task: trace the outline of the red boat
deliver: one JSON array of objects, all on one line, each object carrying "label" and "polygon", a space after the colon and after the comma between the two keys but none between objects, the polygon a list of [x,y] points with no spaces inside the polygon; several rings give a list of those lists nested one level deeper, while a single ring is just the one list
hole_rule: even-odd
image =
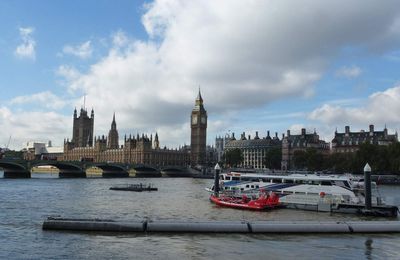
[{"label": "red boat", "polygon": [[244,195],[240,198],[229,196],[221,195],[218,197],[214,195],[214,194],[210,196],[210,200],[216,204],[220,206],[242,209],[256,210],[260,210],[271,209],[279,205],[279,196],[274,193],[267,194],[269,195],[264,194],[260,195],[257,199],[251,199]]}]

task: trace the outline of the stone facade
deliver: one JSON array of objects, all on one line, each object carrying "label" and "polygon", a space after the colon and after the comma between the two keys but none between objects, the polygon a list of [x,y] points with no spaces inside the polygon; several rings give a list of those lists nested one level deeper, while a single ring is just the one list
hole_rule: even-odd
[{"label": "stone facade", "polygon": [[349,126],[345,126],[345,133],[338,133],[336,129],[335,135],[332,141],[332,153],[345,153],[354,152],[358,150],[360,145],[364,143],[368,143],[378,145],[388,145],[393,143],[398,142],[398,138],[397,133],[393,134],[389,134],[386,126],[383,131],[374,131],[374,125],[369,125],[369,131],[362,130],[358,132],[351,132]]},{"label": "stone facade", "polygon": [[315,148],[319,152],[326,155],[330,153],[330,144],[324,141],[319,139],[319,135],[315,131],[312,133],[306,133],[306,129],[303,128],[300,135],[291,135],[289,130],[287,130],[287,135],[283,137],[282,144],[282,170],[286,171],[292,169],[294,165],[293,164],[293,157],[295,151],[304,151],[309,148]]},{"label": "stone facade", "polygon": [[[82,161],[119,163],[136,164],[143,164],[155,166],[187,166],[190,162],[189,152],[185,149],[168,149],[165,147],[160,150],[158,134],[156,132],[154,143],[152,135],[150,136],[143,134],[140,137],[139,134],[135,137],[131,135],[124,138],[124,143],[122,147],[118,147],[118,143],[114,141],[108,141],[107,137],[103,136],[95,138],[93,146],[76,147],[74,142],[68,140],[64,141],[64,154],[61,160],[68,161]],[[111,138],[115,138],[118,134],[114,116],[109,135]]]},{"label": "stone facade", "polygon": [[239,167],[259,169],[265,168],[264,161],[267,153],[269,149],[281,147],[281,139],[280,141],[276,132],[275,137],[271,138],[268,130],[267,136],[263,138],[259,138],[258,131],[253,139],[249,135],[247,139],[243,132],[239,141],[235,139],[234,132],[231,137],[225,139],[226,141],[224,145],[224,152],[235,149],[241,149],[243,156],[243,163]]},{"label": "stone facade", "polygon": [[93,145],[93,140],[94,118],[94,112],[92,108],[91,115],[90,117],[89,117],[86,109],[82,108],[81,108],[79,117],[77,116],[77,112],[76,108],[74,111],[73,122],[73,129],[72,142],[74,147],[92,147]]},{"label": "stone facade", "polygon": [[203,105],[203,100],[199,89],[198,95],[195,101],[195,106],[191,113],[191,164],[192,166],[199,165],[206,165],[206,141],[207,119],[207,113]]},{"label": "stone facade", "polygon": [[119,137],[116,124],[115,118],[115,114],[114,112],[113,119],[113,120],[111,124],[111,128],[108,135],[108,141],[107,148],[110,149],[118,149],[119,147]]}]

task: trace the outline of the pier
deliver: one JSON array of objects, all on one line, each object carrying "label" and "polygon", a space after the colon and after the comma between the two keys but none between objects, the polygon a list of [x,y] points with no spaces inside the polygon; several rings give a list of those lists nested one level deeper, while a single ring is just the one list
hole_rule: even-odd
[{"label": "pier", "polygon": [[98,232],[122,232],[145,233],[237,233],[260,234],[268,233],[273,234],[298,233],[400,233],[400,221],[328,221],[324,222],[318,221],[225,221],[183,221],[179,220],[161,221],[152,221],[145,218],[139,221],[126,222],[109,220],[91,219],[79,219],[57,218],[49,217],[43,224],[43,230],[85,231]]}]

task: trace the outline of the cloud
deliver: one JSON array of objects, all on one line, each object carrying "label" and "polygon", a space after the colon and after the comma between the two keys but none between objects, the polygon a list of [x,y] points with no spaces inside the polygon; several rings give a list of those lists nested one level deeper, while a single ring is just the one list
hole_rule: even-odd
[{"label": "cloud", "polygon": [[354,66],[346,67],[347,66],[342,67],[336,71],[336,76],[340,77],[349,78],[355,78],[359,77],[362,73],[362,71],[360,67],[353,65]]},{"label": "cloud", "polygon": [[117,32],[112,35],[112,41],[114,45],[114,46],[121,47],[125,45],[129,42],[128,36],[121,30],[118,30]]},{"label": "cloud", "polygon": [[394,126],[399,126],[400,118],[398,112],[400,109],[400,86],[395,86],[384,91],[374,93],[368,97],[363,106],[353,107],[345,107],[337,105],[333,105],[325,104],[311,112],[309,115],[309,119],[318,121],[324,124],[335,126],[351,125],[362,126],[367,126],[370,124],[378,124],[382,125],[386,124]]},{"label": "cloud", "polygon": [[[24,111],[13,111],[9,108],[3,105],[0,109],[0,126],[4,135],[0,139],[0,147],[3,147],[7,145],[9,137],[11,136],[10,149],[20,149],[27,141],[38,140],[43,141],[52,140],[55,146],[61,146],[64,138],[72,134],[72,117],[68,116],[68,117],[52,112]],[[29,134],[27,134],[27,129],[29,129]]]},{"label": "cloud", "polygon": [[49,91],[44,91],[46,92],[42,92],[31,95],[19,96],[14,98],[10,101],[10,105],[33,104],[38,107],[43,107],[51,109],[60,109],[64,107],[66,105],[67,101],[64,100],[55,95]]},{"label": "cloud", "polygon": [[33,38],[32,36],[34,32],[35,29],[32,27],[19,27],[19,32],[22,42],[20,45],[18,45],[14,52],[14,53],[17,57],[22,59],[25,58],[35,60],[36,56],[35,50],[36,42]]},{"label": "cloud", "polygon": [[75,46],[69,45],[64,46],[63,51],[63,53],[68,54],[84,59],[90,58],[93,52],[93,49],[91,45],[91,41],[90,40],[78,45]]},{"label": "cloud", "polygon": [[[374,1],[346,1],[346,9],[342,1],[179,1],[155,1],[147,5],[141,20],[150,38],[145,41],[127,39],[126,34],[121,31],[112,37],[113,44],[108,53],[85,72],[76,73],[77,77],[69,80],[69,90],[88,94],[87,103],[95,107],[97,131],[107,132],[114,110],[118,116],[118,124],[121,128],[147,131],[151,132],[157,129],[180,129],[189,119],[199,84],[211,121],[214,115],[222,115],[229,111],[233,113],[253,108],[262,107],[272,102],[290,97],[313,97],[314,87],[334,58],[346,47],[358,47],[367,53],[376,54],[384,53],[399,45],[400,33],[396,28],[400,14],[397,1],[388,1],[378,4]],[[174,144],[190,141],[190,129],[177,138],[172,132],[166,130],[159,134],[169,143]]]}]

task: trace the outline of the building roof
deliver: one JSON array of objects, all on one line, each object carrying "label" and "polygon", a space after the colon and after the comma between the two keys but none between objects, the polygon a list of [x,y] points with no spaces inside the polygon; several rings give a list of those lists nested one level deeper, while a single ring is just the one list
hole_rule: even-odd
[{"label": "building roof", "polygon": [[225,144],[225,148],[227,149],[242,148],[267,148],[272,146],[276,146],[281,144],[281,141],[278,139],[270,139],[262,138],[264,139],[260,139],[240,140],[230,140]]}]

